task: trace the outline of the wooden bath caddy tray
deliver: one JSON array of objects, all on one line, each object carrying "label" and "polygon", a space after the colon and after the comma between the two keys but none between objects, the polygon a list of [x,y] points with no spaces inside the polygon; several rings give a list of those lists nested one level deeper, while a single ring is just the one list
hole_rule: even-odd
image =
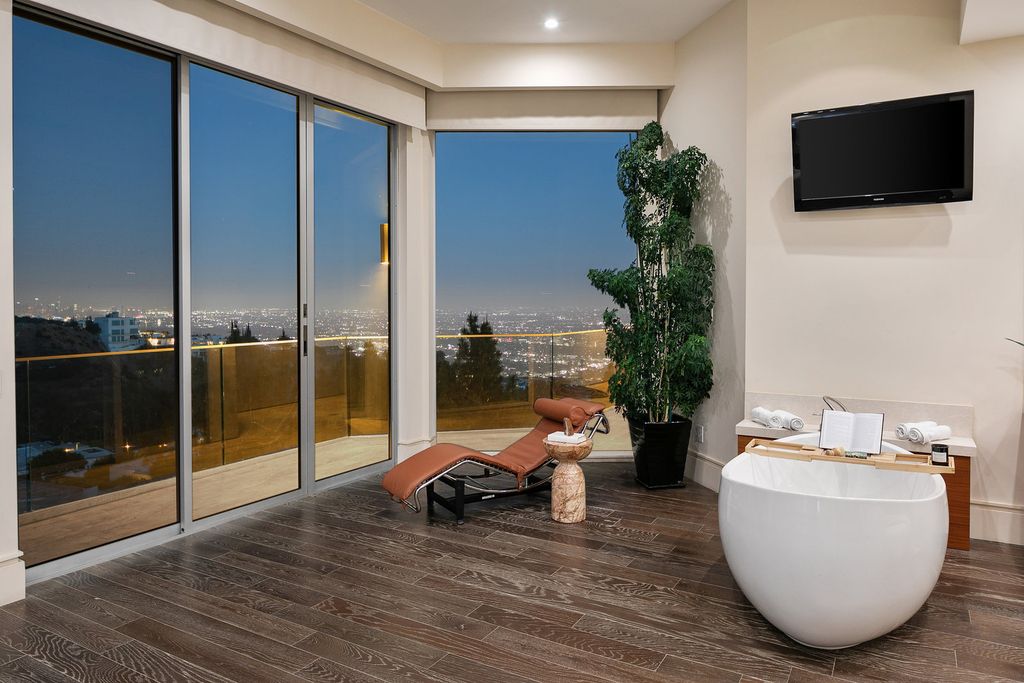
[{"label": "wooden bath caddy tray", "polygon": [[884,452],[864,458],[826,454],[824,450],[818,447],[793,443],[782,443],[768,439],[755,438],[751,440],[745,448],[745,452],[758,456],[807,461],[815,460],[850,464],[869,465],[880,469],[895,470],[909,472],[943,474],[953,474],[955,470],[954,458],[950,455],[948,466],[930,465],[930,456],[926,454],[909,454],[890,452]]}]

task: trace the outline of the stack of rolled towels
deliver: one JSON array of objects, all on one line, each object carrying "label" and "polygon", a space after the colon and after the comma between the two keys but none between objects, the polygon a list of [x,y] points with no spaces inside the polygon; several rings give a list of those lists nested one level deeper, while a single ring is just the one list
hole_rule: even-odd
[{"label": "stack of rolled towels", "polygon": [[783,410],[771,410],[758,406],[751,411],[752,420],[764,426],[777,429],[786,429],[796,431],[801,431],[805,424],[803,419],[796,415]]},{"label": "stack of rolled towels", "polygon": [[940,425],[933,421],[922,421],[920,422],[911,422],[898,424],[895,430],[896,438],[911,441],[909,442],[923,444],[931,442],[950,438],[951,434],[951,427],[944,425]]}]

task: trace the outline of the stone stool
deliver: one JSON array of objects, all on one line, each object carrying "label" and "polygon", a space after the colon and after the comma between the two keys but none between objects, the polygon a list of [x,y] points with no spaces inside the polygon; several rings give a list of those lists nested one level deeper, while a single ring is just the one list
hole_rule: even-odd
[{"label": "stone stool", "polygon": [[586,520],[586,497],[584,473],[578,462],[589,455],[593,445],[592,440],[588,439],[578,444],[554,443],[545,439],[544,444],[547,454],[559,461],[552,476],[551,503],[551,516],[554,521],[565,523],[576,523]]}]

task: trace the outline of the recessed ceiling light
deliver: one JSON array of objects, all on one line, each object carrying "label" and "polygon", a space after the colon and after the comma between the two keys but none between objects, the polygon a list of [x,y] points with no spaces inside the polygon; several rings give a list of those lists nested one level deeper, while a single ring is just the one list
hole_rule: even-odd
[{"label": "recessed ceiling light", "polygon": [[551,30],[558,28],[560,23],[558,19],[553,17],[548,17],[544,22],[544,28]]}]

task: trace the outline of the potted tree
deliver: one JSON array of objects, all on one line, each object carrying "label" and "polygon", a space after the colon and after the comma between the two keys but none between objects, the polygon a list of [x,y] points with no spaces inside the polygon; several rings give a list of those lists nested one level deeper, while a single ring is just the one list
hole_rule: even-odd
[{"label": "potted tree", "polygon": [[[714,379],[708,336],[712,321],[714,256],[710,245],[695,244],[690,215],[700,196],[700,179],[708,158],[696,146],[662,156],[664,138],[661,126],[656,121],[646,125],[636,138],[617,153],[619,186],[624,195],[624,227],[637,248],[636,260],[626,269],[589,270],[588,277],[593,286],[611,297],[618,308],[605,310],[604,323],[607,333],[606,354],[616,366],[609,382],[609,394],[618,411],[624,412],[628,421],[638,481],[649,488],[682,486],[693,412],[708,395]],[[628,320],[619,315],[620,309],[628,310]]]}]

